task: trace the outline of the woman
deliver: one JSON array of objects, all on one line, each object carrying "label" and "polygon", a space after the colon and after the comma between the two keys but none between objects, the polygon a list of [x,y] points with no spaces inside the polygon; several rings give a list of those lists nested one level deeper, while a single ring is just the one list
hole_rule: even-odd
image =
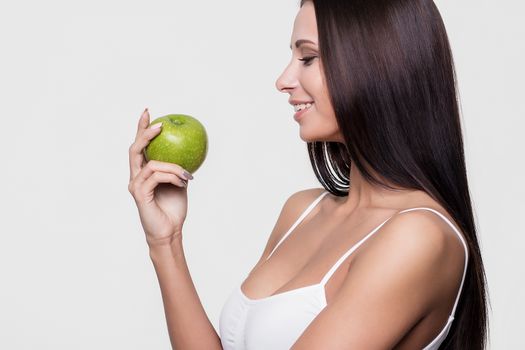
[{"label": "woman", "polygon": [[131,176],[129,189],[136,201],[160,284],[172,347],[179,349],[439,349],[484,349],[486,340],[486,317],[485,276],[474,223],[466,173],[452,57],[443,23],[434,2],[426,0],[345,0],[333,1],[303,0],[295,21],[292,36],[292,59],[276,83],[278,90],[288,94],[295,109],[301,137],[306,143],[315,174],[324,187],[297,192],[286,201],[260,260],[240,286],[236,286],[220,313],[220,338],[203,310],[185,261],[182,243],[182,228],[187,206],[186,176],[180,166],[152,161],[144,164],[142,150],[160,129],[148,128],[149,116],[146,110],[140,120],[136,140],[130,149]]}]

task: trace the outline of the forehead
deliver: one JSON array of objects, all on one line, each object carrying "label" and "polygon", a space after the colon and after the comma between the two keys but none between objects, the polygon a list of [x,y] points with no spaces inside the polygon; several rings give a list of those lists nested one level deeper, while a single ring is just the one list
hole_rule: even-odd
[{"label": "forehead", "polygon": [[317,31],[317,27],[314,7],[312,1],[306,1],[302,7],[299,10],[294,22],[293,30],[291,39],[291,43],[295,46],[295,41],[299,39],[305,39],[310,40],[316,43],[318,38]]}]

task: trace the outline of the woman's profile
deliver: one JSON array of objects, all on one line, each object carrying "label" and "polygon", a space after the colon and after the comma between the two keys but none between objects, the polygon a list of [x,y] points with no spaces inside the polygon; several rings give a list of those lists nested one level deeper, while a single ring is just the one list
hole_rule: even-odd
[{"label": "woman's profile", "polygon": [[129,149],[130,165],[129,190],[135,199],[161,289],[171,344],[174,349],[278,350],[339,349],[485,349],[487,335],[486,280],[474,219],[467,178],[453,60],[446,31],[437,7],[431,0],[334,0],[330,1],[302,0],[295,20],[290,45],[293,57],[276,82],[277,89],[288,95],[302,140],[306,143],[313,170],[323,188],[304,189],[290,196],[285,203],[258,262],[240,285],[234,286],[221,311],[218,334],[209,320],[197,294],[185,259],[182,239],[187,210],[187,185],[193,177],[178,165],[154,161],[145,162],[142,151],[161,129],[149,128],[149,112],[145,110],[139,121],[136,139]]}]

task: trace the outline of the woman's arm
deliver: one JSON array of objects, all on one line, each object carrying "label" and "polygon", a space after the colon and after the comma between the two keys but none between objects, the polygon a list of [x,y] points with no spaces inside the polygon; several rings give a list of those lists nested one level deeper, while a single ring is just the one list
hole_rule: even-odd
[{"label": "woman's arm", "polygon": [[207,350],[222,349],[220,338],[208,318],[202,305],[190,275],[184,254],[182,242],[182,235],[177,235],[175,239],[170,243],[150,245],[150,255],[159,281],[171,344],[173,349],[182,350]]},{"label": "woman's arm", "polygon": [[158,135],[162,126],[160,122],[150,126],[148,109],[145,109],[139,120],[135,140],[129,149],[130,175],[128,189],[136,202],[140,218],[150,250],[150,255],[156,271],[161,290],[170,339],[173,349],[181,350],[222,349],[220,339],[206,315],[193,284],[185,259],[182,244],[182,229],[187,213],[187,184],[194,176],[177,164],[153,160],[145,161],[144,150],[151,140]]}]

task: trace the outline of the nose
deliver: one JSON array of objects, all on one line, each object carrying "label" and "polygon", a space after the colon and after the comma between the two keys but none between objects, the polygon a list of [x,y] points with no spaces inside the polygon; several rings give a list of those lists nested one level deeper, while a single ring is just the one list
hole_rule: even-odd
[{"label": "nose", "polygon": [[297,88],[297,79],[290,69],[290,65],[288,65],[282,73],[277,79],[275,85],[278,91],[285,93],[290,92],[286,90],[293,90],[296,86]]}]

